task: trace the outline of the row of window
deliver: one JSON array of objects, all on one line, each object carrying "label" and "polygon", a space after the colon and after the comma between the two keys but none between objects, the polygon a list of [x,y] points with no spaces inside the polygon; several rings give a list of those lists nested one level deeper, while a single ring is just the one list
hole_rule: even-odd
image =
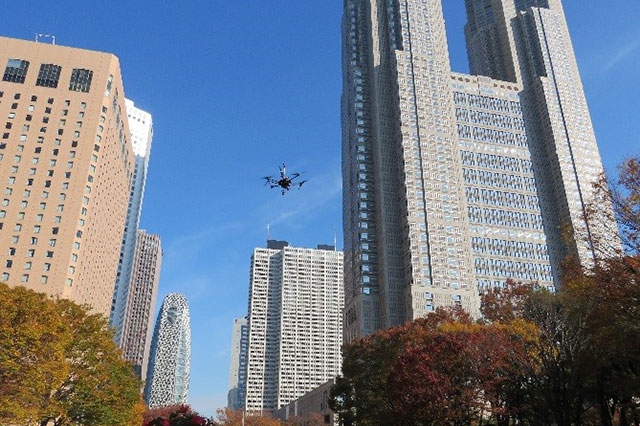
[{"label": "row of window", "polygon": [[535,192],[537,191],[536,183],[533,177],[522,176],[481,170],[463,168],[463,177],[466,184],[471,185],[490,186],[504,188],[514,189],[522,191]]},{"label": "row of window", "polygon": [[475,109],[456,108],[456,118],[460,121],[469,122],[489,126],[511,129],[524,130],[524,121],[518,117],[513,117],[501,114],[497,114],[483,111],[473,110]]},{"label": "row of window", "polygon": [[547,260],[549,259],[548,251],[546,245],[522,241],[507,240],[492,238],[476,237],[472,237],[472,249],[474,253],[479,253],[520,258],[525,258]]},{"label": "row of window", "polygon": [[468,105],[472,107],[515,114],[521,114],[522,112],[519,102],[506,100],[493,97],[472,94],[468,94],[461,92],[454,92],[454,102],[458,105]]},{"label": "row of window", "polygon": [[468,216],[470,223],[496,225],[502,227],[508,227],[524,229],[543,229],[543,223],[540,215],[523,213],[519,211],[508,211],[496,209],[473,207],[468,207]]},{"label": "row of window", "polygon": [[[7,63],[3,77],[3,81],[24,84],[30,65],[30,62],[22,59],[10,58]],[[41,64],[36,82],[36,86],[54,88],[58,87],[62,67],[54,64]],[[93,71],[88,69],[74,68],[71,75],[68,88],[72,91],[88,93],[90,89],[93,76]]]},{"label": "row of window", "polygon": [[457,124],[457,132],[460,139],[470,139],[483,142],[509,146],[528,147],[528,143],[526,135],[523,133],[513,133],[513,132],[474,126],[463,124]]},{"label": "row of window", "polygon": [[475,274],[487,276],[496,276],[515,279],[526,280],[533,280],[552,281],[551,266],[547,264],[542,264],[498,259],[474,258]]},{"label": "row of window", "polygon": [[[6,272],[4,272],[0,277],[1,277],[0,281],[4,282],[8,281],[10,277],[10,273]],[[23,274],[21,277],[21,282],[25,283],[30,281],[30,274]],[[48,281],[48,276],[46,275],[41,275],[40,280],[41,284],[46,284]],[[68,278],[67,286],[71,286],[72,280]]]},{"label": "row of window", "polygon": [[525,159],[521,159],[490,154],[472,152],[468,151],[460,151],[462,164],[466,166],[480,167],[505,170],[529,174],[533,174],[532,165],[532,161]]},{"label": "row of window", "polygon": [[513,192],[499,191],[488,189],[473,187],[465,187],[465,194],[468,203],[473,204],[496,206],[521,210],[525,209],[539,212],[539,200],[537,196],[533,195],[527,195]]}]

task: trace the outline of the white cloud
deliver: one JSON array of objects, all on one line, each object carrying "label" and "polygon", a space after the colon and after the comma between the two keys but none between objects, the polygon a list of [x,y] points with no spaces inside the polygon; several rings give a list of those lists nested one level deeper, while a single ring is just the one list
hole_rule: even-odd
[{"label": "white cloud", "polygon": [[607,73],[612,69],[640,47],[640,36],[635,38],[635,39],[618,49],[613,52],[613,56],[605,62],[601,69],[601,73]]}]

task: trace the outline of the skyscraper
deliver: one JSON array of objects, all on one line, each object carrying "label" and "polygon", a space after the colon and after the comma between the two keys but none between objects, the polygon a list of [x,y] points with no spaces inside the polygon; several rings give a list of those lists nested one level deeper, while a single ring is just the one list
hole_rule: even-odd
[{"label": "skyscraper", "polygon": [[0,179],[3,194],[0,198],[0,280],[14,286],[19,285],[91,306],[95,312],[109,315],[134,167],[134,159],[126,111],[123,86],[118,59],[111,54],[0,37],[0,62],[3,74],[0,83],[0,115],[4,121],[0,145]]},{"label": "skyscraper", "polygon": [[143,230],[138,230],[130,283],[128,294],[127,309],[124,316],[121,343],[124,358],[131,361],[138,376],[142,378],[147,378],[147,367],[149,359],[153,325],[153,315],[155,311],[162,259],[162,252],[161,241],[159,235],[149,234]]},{"label": "skyscraper", "polygon": [[[478,314],[478,292],[484,288],[503,285],[508,278],[557,287],[561,260],[571,252],[588,264],[594,255],[587,242],[593,230],[581,217],[589,196],[587,189],[602,169],[560,0],[466,0],[469,21],[465,31],[473,76],[451,72],[441,0],[409,0],[398,2],[375,0],[345,0],[343,23],[343,86],[342,103],[343,211],[345,266],[345,340],[350,340],[424,315],[440,306],[460,305],[473,314]],[[567,229],[573,240],[567,243],[561,237]]]},{"label": "skyscraper", "polygon": [[117,274],[111,309],[110,324],[116,329],[115,340],[122,348],[122,333],[125,320],[125,313],[129,308],[126,303],[131,299],[129,295],[134,261],[134,254],[136,247],[136,237],[140,220],[153,134],[152,115],[136,107],[133,101],[125,99],[128,121],[135,158],[135,165],[133,177],[131,184],[130,197]]},{"label": "skyscraper", "polygon": [[[522,87],[522,103],[537,184],[548,239],[552,267],[557,277],[560,271],[560,263],[566,255],[576,256],[584,265],[592,265],[594,256],[593,245],[595,240],[606,239],[617,245],[616,236],[604,236],[596,224],[584,220],[585,207],[593,198],[592,184],[604,170],[602,164],[561,0],[466,0],[468,23],[465,29],[472,73],[519,83]],[[477,58],[495,57],[493,68],[485,66],[487,62]],[[492,36],[484,37],[489,32]]]},{"label": "skyscraper", "polygon": [[233,410],[237,410],[244,407],[244,399],[246,384],[247,350],[248,336],[247,317],[234,319],[230,360],[230,365],[229,386],[227,407]]},{"label": "skyscraper", "polygon": [[269,240],[266,248],[256,248],[252,256],[249,301],[245,408],[248,413],[272,412],[339,374],[341,366],[343,287],[343,255],[332,246],[320,246],[316,249],[290,247],[287,242]]},{"label": "skyscraper", "polygon": [[145,400],[150,408],[187,403],[190,373],[191,333],[189,310],[186,297],[182,294],[170,293],[164,299],[156,323],[152,340],[148,371],[144,390]]}]

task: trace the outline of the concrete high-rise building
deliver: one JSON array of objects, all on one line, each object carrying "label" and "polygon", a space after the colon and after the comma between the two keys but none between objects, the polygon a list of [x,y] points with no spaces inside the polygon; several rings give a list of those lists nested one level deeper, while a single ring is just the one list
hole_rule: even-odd
[{"label": "concrete high-rise building", "polygon": [[161,241],[159,235],[149,234],[143,230],[138,230],[130,283],[128,294],[127,310],[124,316],[121,342],[124,358],[133,362],[135,371],[140,378],[146,378],[149,358],[153,326],[153,316],[155,311],[162,260],[162,253]]},{"label": "concrete high-rise building", "polygon": [[233,410],[237,410],[243,408],[244,404],[244,399],[246,384],[247,350],[248,336],[247,317],[234,319],[230,361],[229,389],[227,407]]},{"label": "concrete high-rise building", "polygon": [[145,400],[150,408],[187,403],[190,374],[191,332],[189,310],[186,297],[182,294],[170,293],[164,299],[156,323],[152,340],[149,363],[144,392]]},{"label": "concrete high-rise building", "polygon": [[58,296],[91,306],[94,312],[109,316],[132,179],[135,165],[125,104],[124,91],[118,59],[111,54],[0,37],[0,64],[3,74],[0,83],[0,116],[4,119],[0,142],[0,182],[2,193],[0,204],[0,280],[12,286],[22,285],[40,292]]},{"label": "concrete high-rise building", "polygon": [[[391,2],[379,0],[345,0],[343,23],[343,83],[342,106],[343,205],[345,268],[345,341],[422,316],[440,306],[460,305],[475,316],[479,310],[479,293],[483,288],[503,285],[507,279],[538,282],[547,287],[557,286],[561,260],[571,252],[588,265],[594,255],[587,241],[596,231],[581,218],[590,186],[602,168],[560,0],[465,0],[469,17],[466,34],[473,76],[451,72],[441,0]],[[567,229],[573,241],[566,243],[562,236]]]},{"label": "concrete high-rise building", "polygon": [[153,134],[152,115],[136,107],[133,101],[125,99],[128,121],[135,158],[135,165],[133,178],[131,184],[130,198],[121,250],[117,276],[113,296],[110,321],[116,332],[115,337],[116,342],[122,347],[124,322],[126,321],[125,314],[131,308],[127,305],[130,300],[130,289],[136,244],[136,237],[140,220]]},{"label": "concrete high-rise building", "polygon": [[290,247],[287,242],[270,240],[266,248],[256,248],[252,256],[249,298],[245,410],[249,413],[270,413],[326,382],[340,373],[341,363],[343,288],[343,254],[330,246],[320,246],[316,249]]},{"label": "concrete high-rise building", "polygon": [[[561,0],[466,0],[468,20],[465,30],[472,73],[517,83],[522,87],[522,103],[533,164],[548,241],[552,267],[556,276],[560,274],[560,263],[568,255],[576,256],[584,265],[592,265],[594,258],[593,242],[604,240],[615,246],[619,244],[615,235],[603,235],[604,230],[595,223],[584,221],[585,208],[593,199],[592,183],[599,178],[603,168]],[[495,58],[489,67],[486,58]]]}]

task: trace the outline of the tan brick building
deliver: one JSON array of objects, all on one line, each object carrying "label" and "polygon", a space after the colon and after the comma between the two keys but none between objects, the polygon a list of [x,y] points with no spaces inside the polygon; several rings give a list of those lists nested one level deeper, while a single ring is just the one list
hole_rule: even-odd
[{"label": "tan brick building", "polygon": [[118,59],[111,54],[0,37],[0,127],[0,280],[12,286],[22,285],[32,289],[90,305],[94,311],[109,316],[122,239],[134,162],[126,113],[124,92]]}]

